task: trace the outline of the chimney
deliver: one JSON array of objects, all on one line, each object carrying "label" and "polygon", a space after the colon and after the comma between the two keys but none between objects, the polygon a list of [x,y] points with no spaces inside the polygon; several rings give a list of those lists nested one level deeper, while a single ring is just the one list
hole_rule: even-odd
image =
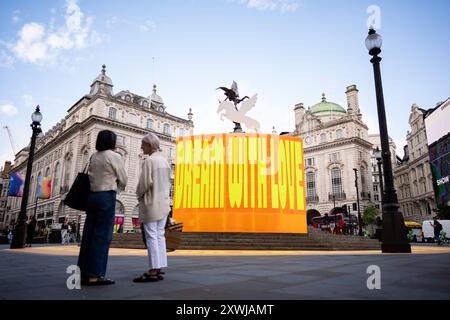
[{"label": "chimney", "polygon": [[1,176],[3,177],[7,177],[11,169],[11,162],[9,161],[5,161],[4,167],[2,173],[1,171]]},{"label": "chimney", "polygon": [[352,85],[348,86],[346,91],[347,99],[348,111],[349,113],[353,113],[360,114],[358,95],[359,90],[357,89],[356,85]]},{"label": "chimney", "polygon": [[303,117],[305,113],[304,105],[303,103],[299,103],[297,104],[296,104],[294,109],[295,117],[295,126],[297,127],[303,119]]}]

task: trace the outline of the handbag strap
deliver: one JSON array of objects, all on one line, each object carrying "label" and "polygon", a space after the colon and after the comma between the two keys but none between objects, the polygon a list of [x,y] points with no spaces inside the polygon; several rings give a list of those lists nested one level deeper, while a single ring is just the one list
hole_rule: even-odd
[{"label": "handbag strap", "polygon": [[83,173],[87,173],[88,168],[91,162],[91,160],[93,155],[93,153],[90,157],[89,161],[86,165],[83,171]]}]

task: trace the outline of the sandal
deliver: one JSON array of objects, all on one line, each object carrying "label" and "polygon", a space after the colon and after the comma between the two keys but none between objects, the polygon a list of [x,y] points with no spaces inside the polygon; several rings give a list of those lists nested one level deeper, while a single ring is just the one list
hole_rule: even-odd
[{"label": "sandal", "polygon": [[115,281],[114,280],[102,277],[98,277],[96,281],[91,281],[87,280],[84,281],[84,285],[89,286],[93,286],[110,285],[115,283]]},{"label": "sandal", "polygon": [[151,275],[147,273],[144,273],[144,274],[137,278],[133,279],[133,282],[141,283],[146,282],[156,282],[163,279],[158,278],[161,276],[155,275]]}]

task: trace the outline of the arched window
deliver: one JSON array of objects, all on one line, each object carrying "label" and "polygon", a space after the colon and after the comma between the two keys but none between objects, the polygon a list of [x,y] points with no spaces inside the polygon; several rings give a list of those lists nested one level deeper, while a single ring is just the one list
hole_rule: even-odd
[{"label": "arched window", "polygon": [[64,172],[63,186],[68,188],[70,184],[70,175],[72,168],[72,160],[69,156],[67,159],[66,157]]},{"label": "arched window", "polygon": [[336,197],[340,197],[343,193],[342,190],[342,186],[341,169],[336,167],[331,169],[331,174],[332,190],[332,194],[336,196]]},{"label": "arched window", "polygon": [[45,175],[45,177],[49,177],[51,174],[50,168],[49,166],[46,170]]},{"label": "arched window", "polygon": [[320,134],[320,141],[321,143],[325,143],[327,140],[326,135],[327,134],[324,133]]},{"label": "arched window", "polygon": [[164,124],[163,128],[163,132],[164,134],[168,134],[169,136],[170,132],[170,125],[166,123],[167,124]]},{"label": "arched window", "polygon": [[315,175],[315,173],[313,172],[308,172],[306,175],[307,196],[307,198],[314,199],[314,198],[316,195]]},{"label": "arched window", "polygon": [[57,194],[59,193],[59,189],[58,191],[60,178],[61,172],[61,166],[59,162],[58,162],[55,167],[54,175],[53,180],[53,190],[52,194],[56,195]]},{"label": "arched window", "polygon": [[109,109],[109,118],[112,119],[116,119],[116,115],[117,111],[115,108],[111,107]]},{"label": "arched window", "polygon": [[153,120],[151,119],[147,119],[147,129],[153,129]]},{"label": "arched window", "polygon": [[365,169],[364,167],[360,167],[361,184],[361,190],[364,191],[365,191],[366,185],[366,180]]},{"label": "arched window", "polygon": [[337,130],[336,131],[336,139],[341,139],[342,137],[342,131],[343,130],[339,129]]}]

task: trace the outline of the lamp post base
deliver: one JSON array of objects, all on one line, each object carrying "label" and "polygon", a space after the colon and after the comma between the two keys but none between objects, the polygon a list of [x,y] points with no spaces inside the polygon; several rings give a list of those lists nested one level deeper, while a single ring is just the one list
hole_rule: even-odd
[{"label": "lamp post base", "polygon": [[396,210],[392,213],[387,210],[383,212],[383,223],[382,240],[382,244],[381,248],[383,253],[411,253],[411,247],[407,238],[406,234],[406,229],[403,217],[401,213]]},{"label": "lamp post base", "polygon": [[411,253],[411,248],[409,244],[388,243],[382,243],[381,247],[382,251],[382,253]]},{"label": "lamp post base", "polygon": [[10,249],[21,249],[25,247],[25,243],[27,227],[26,223],[20,223],[15,227],[13,238],[10,247]]}]

